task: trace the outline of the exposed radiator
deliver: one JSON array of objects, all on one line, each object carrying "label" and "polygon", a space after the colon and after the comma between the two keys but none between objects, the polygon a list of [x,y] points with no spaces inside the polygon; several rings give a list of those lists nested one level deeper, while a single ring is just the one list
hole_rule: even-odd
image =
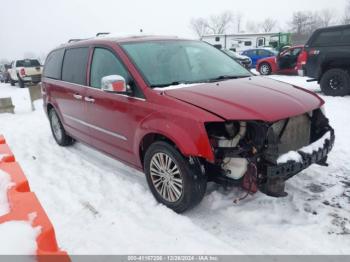
[{"label": "exposed radiator", "polygon": [[288,120],[282,120],[275,123],[271,126],[269,131],[268,138],[268,147],[264,155],[265,159],[270,161],[275,162],[279,156],[290,151],[295,151],[309,144],[310,144],[311,121],[308,115],[304,114],[299,116],[289,118]]}]

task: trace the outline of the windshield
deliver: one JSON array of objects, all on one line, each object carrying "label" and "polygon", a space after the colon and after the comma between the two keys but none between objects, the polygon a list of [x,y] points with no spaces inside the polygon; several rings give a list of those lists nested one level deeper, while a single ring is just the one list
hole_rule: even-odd
[{"label": "windshield", "polygon": [[137,66],[151,87],[162,87],[184,83],[196,83],[222,80],[226,79],[251,76],[251,73],[224,53],[210,45],[200,41],[171,40],[165,41],[155,41],[149,42],[127,43],[121,45]]},{"label": "windshield", "polygon": [[27,59],[23,60],[19,60],[16,62],[16,66],[19,67],[36,67],[40,66],[40,64],[38,60],[32,59]]}]

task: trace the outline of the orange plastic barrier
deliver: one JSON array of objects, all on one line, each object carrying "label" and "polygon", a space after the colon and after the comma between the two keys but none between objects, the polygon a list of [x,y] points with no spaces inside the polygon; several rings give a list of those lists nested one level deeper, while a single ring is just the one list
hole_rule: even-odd
[{"label": "orange plastic barrier", "polygon": [[33,227],[40,226],[41,228],[41,234],[36,238],[37,246],[37,261],[58,261],[63,262],[70,261],[69,257],[65,251],[60,250],[57,244],[54,229],[49,219],[39,201],[34,193],[30,191],[29,184],[19,164],[15,161],[15,157],[6,142],[4,137],[0,135],[0,155],[2,155],[0,162],[0,169],[4,171],[10,175],[12,181],[15,185],[8,190],[8,199],[10,208],[10,212],[4,216],[0,216],[0,223],[8,222],[9,221],[28,220],[28,215],[35,212],[36,216],[33,222]]}]

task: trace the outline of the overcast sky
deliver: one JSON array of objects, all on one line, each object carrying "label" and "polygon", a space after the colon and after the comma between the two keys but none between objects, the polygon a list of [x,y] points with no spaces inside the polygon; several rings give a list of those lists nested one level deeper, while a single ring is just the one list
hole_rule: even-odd
[{"label": "overcast sky", "polygon": [[93,36],[98,32],[112,32],[116,34],[137,34],[141,27],[145,33],[168,35],[175,35],[194,38],[195,36],[189,27],[190,20],[194,17],[205,17],[228,10],[234,12],[240,11],[243,15],[243,27],[248,20],[260,21],[267,17],[272,17],[279,21],[279,25],[285,26],[294,11],[330,9],[342,15],[342,9],[346,0],[295,0],[291,1],[271,0],[244,0],[240,1],[226,0],[128,0],[121,1],[117,0],[58,0],[54,1],[48,0],[1,0],[0,58],[14,59],[21,58],[26,54],[43,55],[55,47],[71,38],[81,38]]}]

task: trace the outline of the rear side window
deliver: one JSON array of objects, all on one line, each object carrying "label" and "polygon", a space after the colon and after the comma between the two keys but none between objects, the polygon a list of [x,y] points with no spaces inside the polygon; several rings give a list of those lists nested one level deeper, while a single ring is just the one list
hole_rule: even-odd
[{"label": "rear side window", "polygon": [[63,57],[64,53],[64,49],[60,49],[52,52],[48,55],[47,59],[46,59],[43,73],[44,77],[51,78],[59,80],[61,79],[61,72]]},{"label": "rear side window", "polygon": [[339,31],[321,31],[318,35],[314,41],[313,46],[321,46],[334,45],[334,41],[337,39],[340,39],[342,35],[342,33],[339,29]]},{"label": "rear side window", "polygon": [[88,58],[89,49],[87,48],[75,48],[71,49],[67,49],[64,56],[62,72],[62,80],[64,81],[82,85],[86,85],[86,74]]},{"label": "rear side window", "polygon": [[248,56],[256,56],[257,54],[256,50],[248,50],[250,51],[245,51],[245,53],[244,54]]},{"label": "rear side window", "polygon": [[259,57],[260,56],[267,56],[271,55],[269,51],[265,50],[259,50],[257,52]]}]

